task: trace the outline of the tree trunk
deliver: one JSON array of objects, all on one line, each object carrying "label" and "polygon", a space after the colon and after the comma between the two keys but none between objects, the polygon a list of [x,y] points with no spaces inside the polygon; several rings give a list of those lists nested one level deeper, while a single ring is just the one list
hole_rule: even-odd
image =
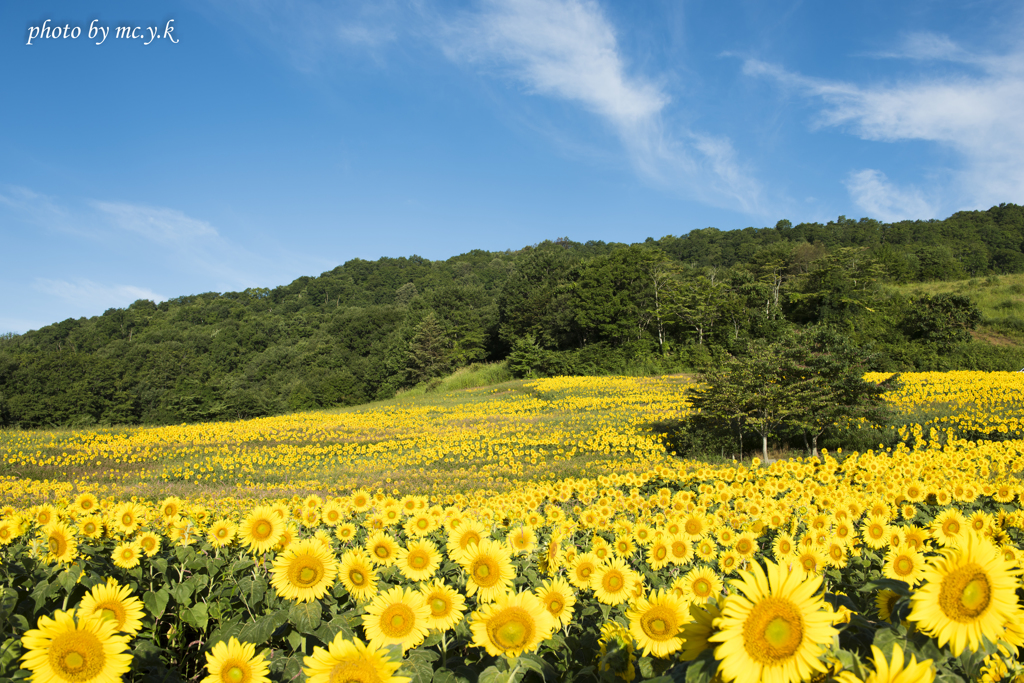
[{"label": "tree trunk", "polygon": [[763,441],[762,446],[763,458],[766,462],[768,457],[767,450],[767,438],[766,434],[761,436]]}]

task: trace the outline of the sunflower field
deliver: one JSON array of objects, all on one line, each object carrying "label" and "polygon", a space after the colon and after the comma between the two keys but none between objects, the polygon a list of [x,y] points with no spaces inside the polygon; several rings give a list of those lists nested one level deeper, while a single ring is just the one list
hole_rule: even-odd
[{"label": "sunflower field", "polygon": [[0,679],[44,682],[193,681],[216,683],[383,681],[702,681],[841,682],[1024,681],[1023,516],[1020,507],[1024,461],[1024,373],[907,373],[887,400],[907,421],[899,425],[852,425],[866,433],[897,432],[896,444],[861,451],[712,465],[671,453],[654,425],[686,415],[683,378],[554,378],[353,408],[226,423],[151,428],[1,432],[0,527]]}]

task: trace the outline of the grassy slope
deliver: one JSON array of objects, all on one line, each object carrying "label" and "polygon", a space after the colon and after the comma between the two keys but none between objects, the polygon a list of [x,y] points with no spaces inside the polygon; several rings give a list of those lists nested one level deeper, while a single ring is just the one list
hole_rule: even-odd
[{"label": "grassy slope", "polygon": [[891,288],[906,296],[934,295],[944,293],[954,293],[967,295],[977,304],[984,320],[973,336],[978,340],[1001,346],[1012,345],[1024,345],[1024,274],[1013,274],[957,281],[914,283]]}]

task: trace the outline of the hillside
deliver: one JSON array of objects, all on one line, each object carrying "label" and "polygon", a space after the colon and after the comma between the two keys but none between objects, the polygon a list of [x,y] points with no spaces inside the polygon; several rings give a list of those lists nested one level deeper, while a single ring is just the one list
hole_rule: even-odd
[{"label": "hillside", "polygon": [[698,368],[728,354],[743,354],[749,339],[774,337],[805,325],[831,325],[873,353],[872,369],[1019,369],[1024,361],[1013,325],[1020,325],[1013,298],[962,299],[963,287],[951,284],[947,296],[932,284],[915,291],[915,283],[973,278],[981,284],[1024,271],[1024,210],[1006,203],[985,211],[960,212],[942,221],[908,221],[892,224],[842,218],[824,225],[779,222],[775,227],[726,231],[709,228],[630,245],[557,239],[511,252],[471,251],[440,262],[416,257],[350,261],[330,271],[274,288],[183,296],[157,304],[146,299],[92,318],[69,319],[25,334],[0,337],[0,426],[36,427],[66,425],[163,424],[244,418],[300,410],[359,404],[384,397],[474,363],[504,360],[515,376],[664,373]]}]

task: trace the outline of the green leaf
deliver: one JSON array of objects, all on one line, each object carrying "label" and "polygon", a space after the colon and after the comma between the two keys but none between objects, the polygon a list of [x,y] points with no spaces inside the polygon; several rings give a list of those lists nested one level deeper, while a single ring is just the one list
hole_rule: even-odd
[{"label": "green leaf", "polygon": [[298,602],[292,605],[288,613],[288,619],[300,633],[307,634],[313,634],[320,625],[322,620],[322,607],[318,601],[304,603]]},{"label": "green leaf", "polygon": [[509,683],[509,672],[504,672],[500,671],[494,666],[489,666],[481,672],[478,679],[478,683]]},{"label": "green leaf", "polygon": [[288,610],[282,609],[259,618],[243,626],[238,636],[239,640],[259,645],[265,644],[271,637],[277,629],[288,621]]},{"label": "green leaf", "polygon": [[407,676],[411,679],[411,683],[431,683],[434,674],[433,670],[432,659],[424,655],[432,654],[437,658],[437,653],[433,653],[428,650],[417,650],[409,653],[409,657],[403,663],[398,675]]},{"label": "green leaf", "polygon": [[535,654],[524,654],[519,657],[519,663],[522,668],[539,674],[543,677],[545,681],[558,681],[558,675],[554,668],[546,661],[541,657]]},{"label": "green leaf", "polygon": [[171,595],[179,605],[188,605],[191,601],[190,599],[194,591],[195,584],[192,578],[187,580],[176,585],[169,591]]},{"label": "green leaf", "polygon": [[343,637],[351,639],[354,633],[345,616],[337,616],[329,622],[323,622],[313,635],[326,645],[330,644],[339,633],[343,633]]},{"label": "green leaf", "polygon": [[165,587],[156,592],[148,591],[143,595],[143,602],[150,614],[156,619],[162,617],[168,603],[170,595]]},{"label": "green leaf", "polygon": [[207,604],[203,602],[198,602],[190,607],[180,612],[182,620],[200,630],[205,631],[209,621]]},{"label": "green leaf", "polygon": [[206,643],[204,650],[209,651],[216,643],[229,641],[232,636],[237,638],[242,626],[242,617],[235,618],[221,622],[212,633]]}]

